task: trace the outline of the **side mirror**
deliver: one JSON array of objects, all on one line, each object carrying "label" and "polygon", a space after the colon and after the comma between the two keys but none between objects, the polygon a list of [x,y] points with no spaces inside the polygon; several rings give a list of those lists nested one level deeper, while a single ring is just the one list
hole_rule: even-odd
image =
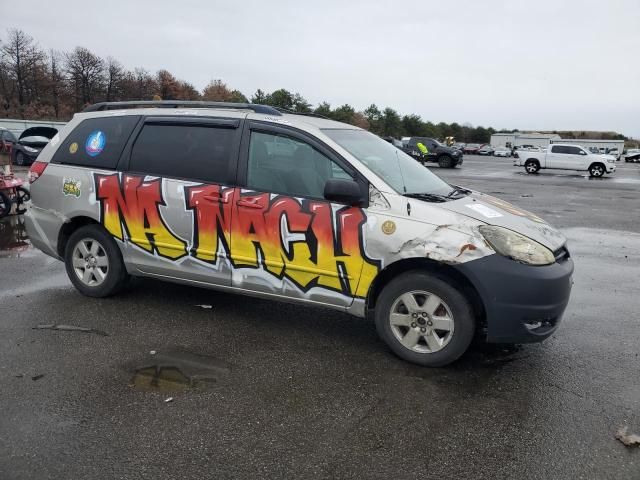
[{"label": "side mirror", "polygon": [[362,205],[364,201],[360,186],[356,181],[343,179],[330,179],[325,183],[324,192],[324,198],[329,201],[345,204],[352,206],[357,206]]}]

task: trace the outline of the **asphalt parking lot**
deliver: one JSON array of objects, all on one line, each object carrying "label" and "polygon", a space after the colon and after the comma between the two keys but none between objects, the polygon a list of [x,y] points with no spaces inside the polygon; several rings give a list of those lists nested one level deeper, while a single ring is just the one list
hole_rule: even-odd
[{"label": "asphalt parking lot", "polygon": [[[399,478],[640,479],[640,447],[626,447],[614,437],[620,426],[640,434],[640,324],[637,316],[640,255],[640,165],[619,162],[615,175],[593,180],[581,174],[569,172],[527,175],[509,159],[468,156],[461,168],[432,170],[452,183],[490,193],[536,213],[564,231],[576,265],[573,295],[561,328],[546,343],[512,348],[475,346],[457,363],[444,369],[425,369],[398,360],[378,338],[372,324],[343,314],[144,280],[126,293],[110,299],[85,299],[70,285],[62,264],[29,247],[20,218],[4,219],[0,227],[0,479],[85,478]],[[80,326],[87,330],[33,329],[51,324]]]}]

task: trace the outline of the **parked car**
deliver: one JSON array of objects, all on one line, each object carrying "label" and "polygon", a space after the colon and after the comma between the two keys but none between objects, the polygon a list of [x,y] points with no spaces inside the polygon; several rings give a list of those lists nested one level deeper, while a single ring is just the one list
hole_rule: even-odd
[{"label": "parked car", "polygon": [[[405,143],[404,151],[423,164],[427,162],[434,162],[443,168],[454,168],[463,163],[463,154],[458,150],[440,143],[435,139],[424,137],[412,137]],[[422,143],[428,148],[428,156],[423,156],[417,146],[418,143]]]},{"label": "parked car", "polygon": [[461,142],[457,142],[452,145],[452,148],[462,151],[463,151],[466,144]]},{"label": "parked car", "polygon": [[479,150],[482,146],[481,144],[473,143],[469,143],[471,144],[466,144],[464,148],[463,149],[463,153],[466,154],[477,154]]},{"label": "parked car", "polygon": [[0,166],[9,164],[14,147],[17,141],[16,136],[10,130],[0,127]]},{"label": "parked car", "polygon": [[629,149],[625,155],[624,154],[625,162],[631,162],[635,163],[636,162],[640,162],[640,149]]},{"label": "parked car", "polygon": [[387,136],[389,137],[383,137],[383,141],[384,140],[398,148],[403,149],[404,147],[404,145],[402,141],[397,139],[393,137]]},{"label": "parked car", "polygon": [[[380,336],[400,358],[425,366],[442,366],[459,358],[478,334],[491,342],[514,343],[542,341],[556,331],[569,299],[573,264],[563,235],[540,218],[496,198],[446,183],[405,153],[371,133],[351,125],[305,115],[285,114],[263,105],[170,101],[162,102],[121,102],[94,105],[75,115],[56,142],[47,144],[29,171],[32,201],[25,218],[31,244],[65,263],[67,274],[77,290],[88,297],[107,297],[126,287],[130,276],[142,276],[259,297],[330,308],[373,319]],[[269,155],[270,146],[283,137],[290,149],[279,148],[277,155]]]},{"label": "parked car", "polygon": [[498,147],[494,150],[493,155],[497,157],[510,157],[511,155],[511,149],[504,147]]},{"label": "parked car", "polygon": [[592,177],[601,177],[606,173],[614,173],[616,169],[615,158],[606,155],[594,154],[583,148],[577,145],[567,144],[557,144],[553,143],[549,148],[547,152],[521,151],[518,159],[514,160],[514,165],[519,166],[524,166],[526,172],[531,174],[536,173],[541,169],[561,169],[583,171],[588,171]]},{"label": "parked car", "polygon": [[478,149],[477,154],[482,155],[493,155],[494,149],[489,145],[485,145]]},{"label": "parked car", "polygon": [[23,131],[13,149],[13,163],[17,165],[31,165],[37,158],[44,147],[58,132],[57,128],[50,127],[38,126],[29,128]]}]

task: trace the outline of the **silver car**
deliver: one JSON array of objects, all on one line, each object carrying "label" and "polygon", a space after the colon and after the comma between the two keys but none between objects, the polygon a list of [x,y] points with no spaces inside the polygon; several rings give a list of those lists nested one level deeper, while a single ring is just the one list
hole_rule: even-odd
[{"label": "silver car", "polygon": [[543,340],[556,330],[569,299],[573,266],[564,236],[537,216],[491,196],[450,185],[392,145],[361,128],[307,115],[285,114],[263,105],[193,102],[124,102],[92,105],[76,116],[43,150],[30,170],[32,203],[25,217],[32,244],[65,263],[70,280],[82,294],[92,297],[111,296],[127,285],[130,276],[140,276],[274,299],[327,307],[374,320],[379,334],[393,352],[404,359],[424,366],[441,366],[458,359],[477,335],[491,342],[531,342]]}]

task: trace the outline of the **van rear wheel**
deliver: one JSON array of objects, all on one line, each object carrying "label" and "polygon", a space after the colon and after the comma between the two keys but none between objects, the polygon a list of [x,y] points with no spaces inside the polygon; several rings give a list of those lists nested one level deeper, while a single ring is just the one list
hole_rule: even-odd
[{"label": "van rear wheel", "polygon": [[120,250],[111,236],[100,225],[86,225],[76,230],[70,237],[65,249],[65,264],[68,276],[76,288],[84,295],[92,297],[105,297],[113,295],[122,289],[126,284],[129,278],[122,257]]},{"label": "van rear wheel", "polygon": [[424,366],[439,367],[452,363],[466,351],[473,338],[475,327],[475,320],[470,303],[460,291],[443,279],[423,272],[408,272],[393,280],[382,290],[375,309],[375,320],[378,333],[396,355],[407,361]]}]

